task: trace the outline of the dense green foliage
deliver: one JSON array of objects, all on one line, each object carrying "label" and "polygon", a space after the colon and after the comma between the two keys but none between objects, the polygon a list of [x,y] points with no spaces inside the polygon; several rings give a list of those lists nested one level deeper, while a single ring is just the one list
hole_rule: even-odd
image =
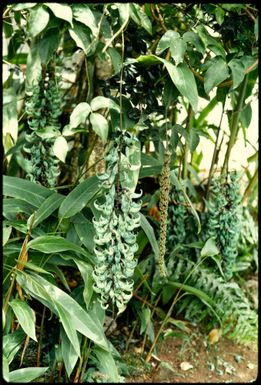
[{"label": "dense green foliage", "polygon": [[[143,337],[142,352],[148,363],[166,323],[179,327],[176,317],[198,325],[207,333],[217,325],[223,334],[241,343],[257,339],[257,313],[244,288],[246,280],[258,270],[257,254],[258,242],[257,232],[258,146],[249,140],[248,134],[258,78],[258,11],[254,4],[234,4],[74,3],[18,3],[8,5],[2,14],[5,45],[3,97],[3,218],[3,376],[6,381],[105,382],[121,382],[128,373],[120,355],[132,343],[130,339],[116,344],[109,331],[112,324],[117,322],[117,327],[134,325],[130,336]],[[254,150],[245,167],[232,163],[233,151],[241,133],[247,149]],[[203,174],[202,163],[208,155],[199,146],[202,142],[214,145],[210,168]],[[222,110],[217,123],[210,115],[218,107]],[[226,118],[229,130],[223,126]]]}]

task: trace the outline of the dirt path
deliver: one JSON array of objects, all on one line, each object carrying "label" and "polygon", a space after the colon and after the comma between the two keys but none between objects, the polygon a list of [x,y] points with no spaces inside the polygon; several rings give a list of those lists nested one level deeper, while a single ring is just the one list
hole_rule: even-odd
[{"label": "dirt path", "polygon": [[[133,383],[142,383],[146,382],[155,383],[247,383],[256,381],[258,371],[258,352],[257,345],[253,344],[247,346],[239,345],[232,341],[222,337],[218,342],[212,345],[207,344],[202,335],[197,335],[185,340],[174,337],[167,337],[161,345],[159,346],[157,356],[151,360],[153,368],[151,373],[138,376],[133,376],[127,379],[126,382]],[[185,367],[190,365],[192,367],[186,371],[181,369],[182,362]]]}]

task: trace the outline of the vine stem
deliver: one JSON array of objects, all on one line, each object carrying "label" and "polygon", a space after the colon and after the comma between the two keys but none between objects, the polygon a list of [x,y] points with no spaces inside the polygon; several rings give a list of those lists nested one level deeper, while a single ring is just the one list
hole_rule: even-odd
[{"label": "vine stem", "polygon": [[228,166],[229,160],[231,153],[231,151],[236,141],[238,130],[239,119],[245,97],[248,80],[248,75],[246,75],[241,85],[239,92],[238,98],[238,102],[233,111],[231,126],[231,131],[224,162],[223,166],[221,170],[221,175],[224,176],[228,171]]}]

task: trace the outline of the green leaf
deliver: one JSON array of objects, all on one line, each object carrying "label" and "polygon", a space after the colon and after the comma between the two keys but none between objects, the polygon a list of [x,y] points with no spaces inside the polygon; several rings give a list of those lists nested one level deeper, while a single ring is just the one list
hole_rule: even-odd
[{"label": "green leaf", "polygon": [[200,113],[197,119],[197,125],[200,126],[204,121],[210,112],[214,109],[218,102],[217,98],[218,97],[214,96],[207,105]]},{"label": "green leaf", "polygon": [[219,25],[223,24],[224,20],[225,12],[221,7],[217,6],[215,10],[215,15],[217,22]]},{"label": "green leaf", "polygon": [[48,7],[48,9],[49,7],[56,17],[64,20],[70,23],[70,24],[73,29],[72,16],[73,16],[72,11],[70,6],[68,5],[57,3],[43,3]]},{"label": "green leaf", "polygon": [[35,321],[36,323],[35,315],[34,311],[31,308],[26,302],[22,301],[19,299],[15,299],[11,301],[10,300],[9,304],[14,312],[18,321],[22,328],[28,336],[37,342],[37,340],[35,332]]},{"label": "green leaf", "polygon": [[243,80],[245,75],[245,66],[242,59],[244,58],[244,56],[241,58],[233,58],[228,64],[228,66],[231,70],[232,74],[233,86],[232,85],[231,89],[236,89],[240,84]]},{"label": "green leaf", "polygon": [[68,151],[68,144],[65,138],[61,135],[56,138],[52,148],[53,150],[54,155],[61,161],[65,163],[66,156]]},{"label": "green leaf", "polygon": [[2,246],[4,246],[6,244],[10,237],[12,231],[12,227],[4,226],[3,229],[3,233]]},{"label": "green leaf", "polygon": [[89,28],[92,32],[94,36],[97,36],[98,32],[98,27],[93,12],[92,12],[87,4],[73,4],[72,6],[73,14],[73,18],[78,21],[82,23]]},{"label": "green leaf", "polygon": [[206,93],[208,94],[213,88],[221,83],[221,82],[229,77],[229,74],[228,67],[225,61],[219,56],[217,56],[212,59],[211,60],[211,64],[207,71],[204,77],[204,88]]},{"label": "green leaf", "polygon": [[152,35],[152,25],[150,20],[146,14],[143,9],[139,4],[133,3],[132,3],[130,7],[130,16],[134,22],[138,25],[142,27],[151,35]]},{"label": "green leaf", "polygon": [[220,54],[225,61],[226,56],[226,52],[224,48],[221,43],[218,42],[215,38],[211,36],[203,25],[204,24],[201,24],[196,28],[199,36],[203,42],[205,46],[215,53],[218,57]]},{"label": "green leaf", "polygon": [[159,166],[146,167],[142,167],[140,171],[139,178],[140,179],[145,178],[149,176],[155,176],[160,174],[162,169],[162,165],[157,165]]},{"label": "green leaf", "polygon": [[199,52],[203,55],[204,55],[206,50],[205,49],[204,45],[199,37],[195,32],[190,31],[183,33],[183,40],[192,44],[196,49]]},{"label": "green leaf", "polygon": [[91,111],[91,108],[89,104],[85,102],[80,102],[74,109],[70,117],[70,129],[72,129],[77,127],[80,125],[84,125],[86,124],[86,120],[89,115]]},{"label": "green leaf", "polygon": [[158,260],[159,256],[159,248],[155,235],[153,227],[150,224],[144,215],[140,213],[140,218],[141,222],[140,223],[142,228],[148,239],[150,243],[155,256],[156,261]]},{"label": "green leaf", "polygon": [[257,16],[255,21],[254,28],[254,32],[255,36],[257,42],[258,41],[259,29],[259,17]]},{"label": "green leaf", "polygon": [[172,30],[168,30],[168,31],[164,33],[164,34],[161,38],[157,46],[156,53],[156,55],[158,55],[162,53],[163,51],[171,46],[171,42],[175,40],[180,38],[180,34],[179,33]]},{"label": "green leaf", "polygon": [[38,43],[38,49],[39,53],[42,63],[43,63],[47,64],[50,60],[57,49],[59,45],[60,40],[60,36],[56,28],[51,28],[46,31],[43,35],[41,39]]},{"label": "green leaf", "polygon": [[216,245],[215,239],[213,238],[209,238],[206,242],[202,249],[200,254],[202,258],[203,257],[212,256],[219,254],[220,252]]},{"label": "green leaf", "polygon": [[[32,296],[38,299],[42,303],[43,303],[59,316],[59,312],[57,306],[58,302],[59,309],[63,309],[63,315],[67,317],[71,327],[80,332],[99,346],[106,350],[108,349],[108,344],[101,325],[94,320],[75,300],[66,293],[40,276],[32,273],[30,275],[20,271],[17,271],[17,281],[22,288]],[[60,317],[62,325],[64,321],[64,317]]]},{"label": "green leaf", "polygon": [[100,185],[99,179],[95,175],[85,180],[78,185],[74,190],[70,192],[62,203],[59,210],[59,214],[58,214],[60,218],[67,218],[71,217],[79,212],[93,199],[100,189],[99,185]]},{"label": "green leaf", "polygon": [[5,355],[3,355],[2,360],[2,373],[3,377],[6,382],[10,382],[9,377],[9,366],[8,361]]},{"label": "green leaf", "polygon": [[75,366],[78,359],[78,356],[72,344],[63,329],[62,327],[60,331],[61,344],[61,348],[62,356],[66,371],[68,378],[71,374]]},{"label": "green leaf", "polygon": [[94,346],[93,351],[93,352],[96,356],[98,360],[98,367],[101,372],[106,375],[106,379],[108,382],[115,383],[119,383],[120,381],[120,377],[115,362],[111,353],[111,352],[101,349],[100,347]]},{"label": "green leaf", "polygon": [[83,261],[77,260],[79,261],[75,261],[84,281],[84,285],[83,296],[86,306],[87,310],[88,309],[90,304],[93,293],[93,284],[94,282],[92,276],[93,269],[91,265]]},{"label": "green leaf", "polygon": [[170,181],[176,188],[182,192],[186,201],[189,205],[191,211],[197,223],[198,229],[198,234],[200,233],[201,229],[201,223],[198,215],[191,201],[185,191],[185,190],[180,182],[177,177],[176,174],[175,170],[172,170],[170,173]]},{"label": "green leaf", "polygon": [[109,108],[116,110],[116,111],[120,112],[120,108],[118,104],[112,100],[112,99],[101,96],[98,96],[91,100],[90,106],[92,111],[96,111],[100,109]]},{"label": "green leaf", "polygon": [[81,214],[82,217],[78,219],[74,218],[72,220],[74,224],[74,226],[80,240],[88,250],[92,253],[93,251],[94,246],[94,242],[95,230],[93,225],[83,214],[79,213],[77,216],[81,216],[79,215]]},{"label": "green leaf", "polygon": [[9,372],[9,381],[12,383],[28,383],[32,381],[41,376],[47,371],[48,367],[43,368],[39,367],[28,367],[26,368],[18,369],[11,372]]},{"label": "green leaf", "polygon": [[28,23],[28,35],[32,38],[33,38],[43,31],[44,29],[47,25],[50,17],[48,12],[41,6],[35,8],[30,11],[30,15]]},{"label": "green leaf", "polygon": [[119,73],[121,69],[122,64],[121,61],[121,56],[117,50],[113,47],[109,47],[107,50],[107,51],[110,56],[113,68],[113,74],[111,75],[115,75]]},{"label": "green leaf", "polygon": [[77,332],[75,327],[71,321],[70,313],[70,309],[67,308],[69,307],[65,307],[62,305],[57,301],[55,303],[56,309],[58,312],[60,320],[62,323],[64,330],[74,349],[78,357],[80,357],[81,356],[79,340],[78,339]]},{"label": "green leaf", "polygon": [[[34,217],[33,228],[34,228],[43,221],[47,218],[59,207],[61,203],[65,198],[66,197],[60,194],[54,193],[52,194],[46,198],[39,208],[35,213]],[[28,219],[28,226],[31,221],[32,217],[32,216]]]},{"label": "green leaf", "polygon": [[[17,107],[17,97],[15,93],[15,90],[11,88],[6,88],[8,89],[3,89],[3,105],[4,103],[3,112],[3,137],[10,133],[10,135],[12,139],[12,146],[16,143],[18,135],[18,128]],[[9,148],[5,148],[6,153]]]},{"label": "green leaf", "polygon": [[248,128],[251,122],[252,118],[252,112],[251,103],[248,103],[242,110],[240,113],[240,117],[239,118],[244,128]]},{"label": "green leaf", "polygon": [[200,140],[199,136],[196,131],[192,129],[191,131],[190,129],[189,136],[189,148],[191,153],[193,153],[196,149],[198,145]]},{"label": "green leaf", "polygon": [[170,48],[171,55],[174,60],[175,60],[175,63],[178,67],[179,63],[183,63],[183,59],[187,48],[187,44],[186,43],[182,38],[177,38],[179,39],[174,39],[171,41]]},{"label": "green leaf", "polygon": [[9,364],[12,362],[15,356],[18,351],[22,346],[23,342],[25,339],[25,334],[23,330],[22,329],[18,329],[13,332],[14,333],[8,334],[3,336],[3,353],[4,355],[7,359]]},{"label": "green leaf", "polygon": [[27,268],[31,270],[39,273],[46,274],[53,276],[53,274],[52,274],[48,271],[47,271],[40,267],[30,262],[26,262],[20,261],[17,259],[16,261],[20,263],[18,264],[21,264]]},{"label": "green leaf", "polygon": [[93,259],[92,255],[79,246],[59,236],[45,235],[47,236],[40,236],[28,242],[27,246],[27,250],[31,249],[39,251],[43,253],[47,253],[48,254],[53,253],[57,253],[63,251],[73,251],[78,253],[82,255],[88,259],[91,263],[93,263]]},{"label": "green leaf", "polygon": [[197,111],[198,99],[198,95],[196,82],[193,74],[185,63],[181,63],[177,66],[175,66],[171,63],[164,59],[160,59],[165,65],[168,72],[173,82],[181,94],[182,96],[186,97],[189,101],[195,113]]},{"label": "green leaf", "polygon": [[52,191],[38,184],[34,183],[30,181],[15,177],[3,175],[3,195],[21,199],[36,207],[40,207],[46,198],[52,194]]},{"label": "green leaf", "polygon": [[15,4],[12,8],[13,11],[20,11],[25,9],[29,9],[34,7],[39,3],[17,3],[19,4]]},{"label": "green leaf", "polygon": [[35,41],[33,40],[31,43],[29,52],[27,57],[26,70],[26,90],[31,91],[32,87],[38,84],[38,81],[41,75],[42,68],[41,65],[41,58],[39,52],[39,47]]},{"label": "green leaf", "polygon": [[81,23],[77,22],[74,22],[74,27],[73,29],[69,29],[69,33],[72,38],[75,42],[78,47],[82,49],[87,57],[93,55],[95,51],[97,43],[97,41],[96,40],[92,40],[90,29]]},{"label": "green leaf", "polygon": [[106,143],[108,135],[108,128],[109,130],[108,122],[104,116],[98,113],[91,113],[90,116],[90,122],[94,131],[95,131],[97,135],[101,138],[103,143]]}]

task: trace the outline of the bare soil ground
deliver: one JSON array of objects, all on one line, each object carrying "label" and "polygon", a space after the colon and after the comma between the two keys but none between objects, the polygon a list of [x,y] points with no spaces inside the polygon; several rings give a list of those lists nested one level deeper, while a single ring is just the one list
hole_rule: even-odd
[{"label": "bare soil ground", "polygon": [[[199,333],[186,340],[174,337],[168,337],[159,345],[156,357],[152,357],[151,361],[153,370],[149,373],[144,373],[138,376],[133,375],[125,380],[129,383],[248,383],[257,381],[258,371],[258,348],[256,344],[247,345],[241,345],[226,338],[221,338],[215,344],[209,345],[204,337]],[[187,370],[182,370],[180,365],[184,362],[190,364],[191,368]]]}]

